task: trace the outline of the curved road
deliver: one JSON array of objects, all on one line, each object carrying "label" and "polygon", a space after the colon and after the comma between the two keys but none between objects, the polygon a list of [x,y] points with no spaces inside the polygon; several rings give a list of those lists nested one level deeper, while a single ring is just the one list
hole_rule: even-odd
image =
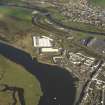
[{"label": "curved road", "polygon": [[40,7],[33,5],[31,5],[27,3],[21,4],[23,3],[19,4],[15,3],[10,3],[4,2],[6,3],[1,2],[3,3],[0,3],[1,6],[5,6],[16,7],[25,8],[33,10],[37,10],[38,11],[49,19],[51,22],[52,23],[63,28],[70,30],[77,31],[90,34],[97,35],[105,35],[105,32],[101,32],[89,31],[85,30],[72,27],[65,25],[54,18],[50,12],[49,14],[49,11]]}]

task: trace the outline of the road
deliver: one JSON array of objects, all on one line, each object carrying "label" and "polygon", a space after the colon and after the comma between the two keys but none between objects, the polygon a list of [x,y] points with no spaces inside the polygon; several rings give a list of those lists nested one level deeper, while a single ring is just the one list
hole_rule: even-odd
[{"label": "road", "polygon": [[86,93],[86,91],[89,87],[91,83],[93,80],[93,79],[95,76],[96,75],[102,70],[100,69],[99,69],[103,63],[103,60],[100,60],[98,65],[94,70],[94,71],[91,75],[90,77],[84,85],[81,93],[79,99],[76,104],[77,105],[79,105],[84,97]]},{"label": "road", "polygon": [[50,22],[56,25],[61,27],[62,28],[75,31],[86,33],[94,35],[105,35],[105,32],[101,32],[89,31],[85,30],[72,27],[65,25],[57,20],[58,19],[55,19],[51,13],[46,9],[39,7],[38,6],[27,3],[22,4],[24,3],[19,4],[15,3],[7,3],[5,2],[3,3],[4,2],[0,3],[1,6],[5,6],[14,7],[27,8],[27,9],[36,10],[40,12],[42,14],[46,15],[46,16]]},{"label": "road", "polygon": [[[0,3],[1,7],[2,6],[17,7],[31,9],[31,10],[35,10],[39,11],[42,17],[42,18],[37,17],[40,15],[38,15],[35,17],[34,18],[35,21],[33,21],[34,23],[35,24],[41,27],[42,28],[47,29],[47,30],[55,32],[59,34],[60,32],[62,36],[63,35],[66,35],[64,34],[65,32],[63,34],[63,31],[59,31],[58,28],[57,30],[55,26],[62,28],[65,30],[65,29],[69,31],[70,30],[81,32],[90,34],[95,35],[105,35],[105,33],[103,32],[86,31],[86,30],[75,28],[67,26],[55,19],[51,13],[49,13],[49,11],[40,7],[38,7],[33,5],[25,4],[27,3],[23,4],[9,3]],[[47,22],[47,25],[42,23],[43,18],[44,20],[43,16],[44,16],[53,24],[48,24]],[[90,78],[88,82],[87,80],[87,82],[82,90],[83,90],[81,94],[83,97],[84,91],[86,88],[88,84],[91,80]],[[79,101],[80,103],[81,100],[81,96]],[[53,30],[52,28],[53,25]],[[76,104],[78,105],[78,103]]]}]

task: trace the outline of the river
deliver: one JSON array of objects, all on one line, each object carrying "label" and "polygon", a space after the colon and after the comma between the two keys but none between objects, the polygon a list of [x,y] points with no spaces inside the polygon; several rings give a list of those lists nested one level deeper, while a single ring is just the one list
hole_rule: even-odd
[{"label": "river", "polygon": [[73,103],[75,99],[76,88],[74,86],[74,81],[75,81],[69,72],[66,70],[56,66],[53,66],[45,64],[39,63],[36,59],[32,59],[32,57],[27,53],[4,43],[1,43],[0,41],[0,54],[4,56],[14,62],[21,65],[29,72],[36,76],[40,83],[43,93],[43,95],[40,100],[39,105],[73,105]]}]

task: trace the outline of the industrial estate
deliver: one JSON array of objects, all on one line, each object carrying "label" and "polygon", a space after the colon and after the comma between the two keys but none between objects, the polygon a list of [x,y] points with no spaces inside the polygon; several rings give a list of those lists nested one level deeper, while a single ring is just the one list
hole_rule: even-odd
[{"label": "industrial estate", "polygon": [[105,105],[105,0],[1,0],[0,3],[0,105]]}]

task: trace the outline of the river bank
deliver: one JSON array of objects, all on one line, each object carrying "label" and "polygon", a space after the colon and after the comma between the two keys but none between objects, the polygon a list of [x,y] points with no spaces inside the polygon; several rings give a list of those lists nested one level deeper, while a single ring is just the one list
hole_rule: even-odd
[{"label": "river bank", "polygon": [[[43,92],[43,95],[40,100],[39,105],[60,105],[72,105],[75,99],[75,89],[73,79],[69,72],[67,70],[59,68],[59,67],[47,65],[39,63],[36,59],[32,60],[31,56],[29,54],[19,50],[11,46],[4,44],[5,43],[0,43],[0,54],[4,56],[14,62],[18,64],[23,66],[26,70],[36,76],[40,82],[41,87]],[[56,96],[56,100],[54,100],[55,98]]]}]

